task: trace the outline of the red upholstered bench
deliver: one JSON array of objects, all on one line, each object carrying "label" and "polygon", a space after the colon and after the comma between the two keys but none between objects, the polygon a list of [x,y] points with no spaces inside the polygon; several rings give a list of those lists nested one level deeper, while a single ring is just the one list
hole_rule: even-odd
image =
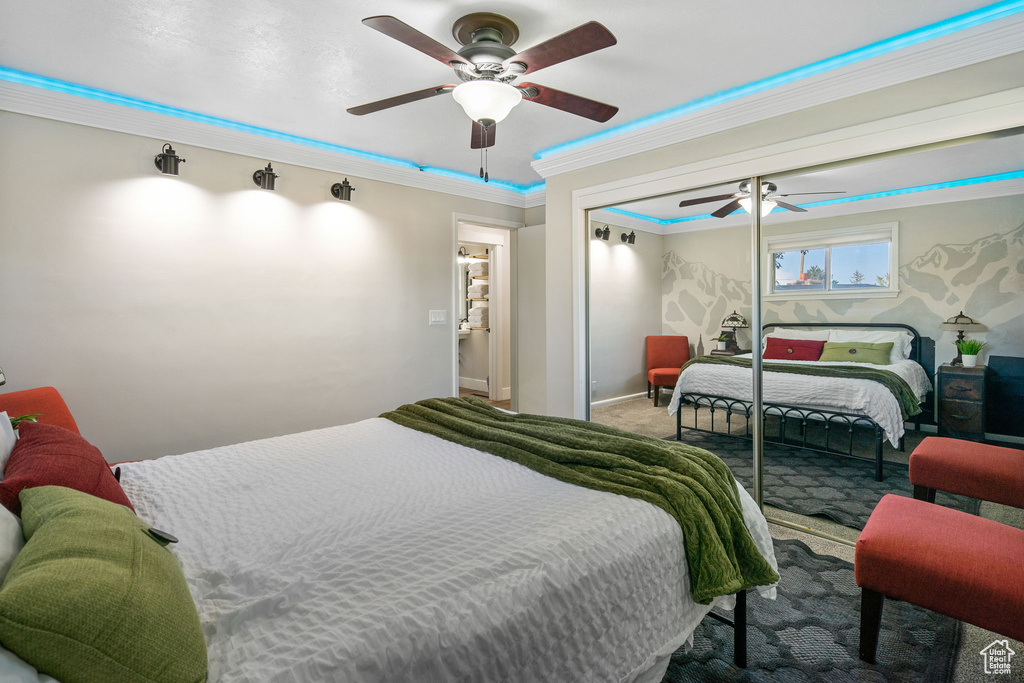
[{"label": "red upholstered bench", "polygon": [[923,501],[890,494],[883,497],[872,513],[857,542],[855,553],[855,578],[862,591],[860,658],[874,663],[884,598],[888,597],[909,602],[1015,639],[1024,638],[1024,531],[1009,526]]},{"label": "red upholstered bench", "polygon": [[934,503],[936,489],[1024,509],[1024,450],[1002,447],[955,439],[939,437],[926,437],[910,456],[909,475],[914,488],[914,497]]}]

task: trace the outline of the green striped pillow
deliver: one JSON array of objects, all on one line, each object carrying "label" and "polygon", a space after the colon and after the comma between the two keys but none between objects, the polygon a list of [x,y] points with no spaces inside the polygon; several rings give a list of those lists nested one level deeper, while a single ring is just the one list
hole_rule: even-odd
[{"label": "green striped pillow", "polygon": [[65,487],[47,486],[23,490],[20,495],[25,542],[0,589],[0,643],[30,664],[65,683],[155,682],[200,683],[207,678],[206,647],[198,616],[178,561],[163,544],[148,533],[150,527],[126,507]]}]

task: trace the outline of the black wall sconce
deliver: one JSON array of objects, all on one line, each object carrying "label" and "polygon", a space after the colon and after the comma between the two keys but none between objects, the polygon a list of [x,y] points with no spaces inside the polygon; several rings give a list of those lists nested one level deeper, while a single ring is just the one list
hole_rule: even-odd
[{"label": "black wall sconce", "polygon": [[154,161],[155,165],[163,174],[177,176],[179,173],[179,163],[185,163],[186,160],[177,156],[174,150],[168,142],[163,147],[161,153],[155,156]]},{"label": "black wall sconce", "polygon": [[262,189],[274,191],[276,178],[280,176],[273,171],[271,163],[268,162],[268,164],[265,169],[255,171],[252,176],[254,183]]},{"label": "black wall sconce", "polygon": [[610,239],[610,229],[608,225],[605,225],[603,229],[602,228],[598,228],[595,233],[595,237],[602,239],[606,241]]},{"label": "black wall sconce", "polygon": [[330,191],[333,197],[341,201],[351,201],[352,197],[352,193],[355,189],[346,178],[342,183],[336,183],[331,186]]},{"label": "black wall sconce", "polygon": [[635,231],[631,231],[627,236],[626,232],[621,234],[621,240],[623,243],[634,244],[636,239]]}]

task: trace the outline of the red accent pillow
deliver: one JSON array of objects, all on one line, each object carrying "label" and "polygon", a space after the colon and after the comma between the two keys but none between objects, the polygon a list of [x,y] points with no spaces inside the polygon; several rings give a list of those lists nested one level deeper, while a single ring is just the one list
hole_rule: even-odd
[{"label": "red accent pillow", "polygon": [[819,360],[826,342],[813,340],[791,340],[773,337],[768,337],[766,347],[763,355],[763,359],[782,360],[792,360],[815,361]]},{"label": "red accent pillow", "polygon": [[19,438],[5,467],[4,478],[0,483],[0,503],[20,517],[21,507],[19,496],[22,489],[52,485],[68,487],[134,509],[99,450],[78,434],[58,426],[38,423],[22,423],[19,428]]}]

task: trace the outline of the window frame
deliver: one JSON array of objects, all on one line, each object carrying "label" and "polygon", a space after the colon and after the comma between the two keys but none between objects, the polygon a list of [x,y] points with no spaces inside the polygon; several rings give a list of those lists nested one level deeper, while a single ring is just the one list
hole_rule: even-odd
[{"label": "window frame", "polygon": [[[766,279],[763,299],[767,301],[814,299],[847,299],[892,298],[899,295],[899,222],[886,223],[771,236],[764,238],[762,249],[763,264],[774,264],[773,253],[820,249],[825,249],[825,289],[804,291],[792,290],[775,291],[776,272],[774,265],[765,269]],[[889,288],[842,290],[831,290],[832,261],[831,248],[883,243],[889,243]]]}]

